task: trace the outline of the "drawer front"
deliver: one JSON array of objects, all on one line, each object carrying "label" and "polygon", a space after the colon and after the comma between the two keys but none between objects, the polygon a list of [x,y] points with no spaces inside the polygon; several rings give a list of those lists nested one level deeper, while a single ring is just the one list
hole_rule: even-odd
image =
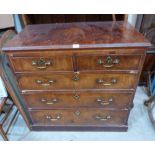
[{"label": "drawer front", "polygon": [[34,75],[30,74],[28,75],[20,74],[18,78],[18,82],[19,86],[22,90],[47,90],[64,89],[73,89],[74,87],[74,82],[72,80],[72,74],[56,74],[44,75],[36,74]]},{"label": "drawer front", "polygon": [[132,100],[133,93],[104,93],[100,92],[96,93],[92,92],[74,92],[76,93],[70,92],[56,92],[58,93],[50,92],[43,92],[45,93],[31,94],[24,94],[23,97],[28,108],[37,109],[61,108],[82,107],[92,107],[116,109],[116,108],[120,109],[129,108],[131,100]]},{"label": "drawer front", "polygon": [[19,86],[22,90],[45,90],[64,89],[134,89],[137,79],[137,75],[135,74],[110,74],[104,73],[106,74],[97,73],[93,74],[89,73],[90,74],[83,73],[79,74],[64,74],[38,75],[30,75],[32,74],[27,75],[21,74],[18,76],[18,80]]},{"label": "drawer front", "polygon": [[82,71],[83,70],[138,70],[139,65],[141,56],[130,55],[124,56],[126,55],[113,55],[95,56],[90,56],[86,55],[88,56],[78,56],[77,61],[78,65],[78,69]]},{"label": "drawer front", "polygon": [[92,109],[86,109],[82,108],[84,109],[76,109],[58,110],[46,110],[34,111],[30,111],[31,119],[32,117],[33,124],[44,125],[48,125],[53,126],[57,125],[61,126],[66,125],[64,126],[81,125],[86,125],[91,126],[95,125],[104,126],[115,126],[126,125],[127,123],[128,115],[128,111],[112,111],[108,110]]},{"label": "drawer front", "polygon": [[72,71],[73,69],[72,57],[70,56],[51,56],[42,58],[38,57],[13,57],[11,58],[11,62],[13,66],[15,72],[20,72],[37,71]]}]

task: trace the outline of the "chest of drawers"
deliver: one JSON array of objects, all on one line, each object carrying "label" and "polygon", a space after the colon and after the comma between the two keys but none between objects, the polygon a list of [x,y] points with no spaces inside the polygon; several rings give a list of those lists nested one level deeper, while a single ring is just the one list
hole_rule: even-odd
[{"label": "chest of drawers", "polygon": [[10,41],[3,49],[4,54],[6,58],[14,76],[14,81],[17,85],[19,94],[22,99],[21,105],[24,117],[28,123],[31,130],[79,130],[122,131],[126,131],[128,127],[128,117],[133,104],[133,99],[145,57],[145,53],[150,44],[142,35],[135,31],[132,26],[125,22],[97,22],[95,23],[81,23],[59,24],[35,25],[28,26],[19,34]]}]

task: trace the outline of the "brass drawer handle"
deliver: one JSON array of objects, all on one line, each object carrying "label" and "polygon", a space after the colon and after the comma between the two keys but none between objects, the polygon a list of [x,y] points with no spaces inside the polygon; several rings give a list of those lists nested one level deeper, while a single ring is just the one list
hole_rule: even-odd
[{"label": "brass drawer handle", "polygon": [[101,84],[105,86],[110,86],[118,82],[117,81],[115,78],[112,78],[111,82],[106,82],[102,79],[98,79],[95,81],[99,84]]},{"label": "brass drawer handle", "polygon": [[49,80],[46,82],[45,82],[42,80],[36,80],[36,83],[41,85],[44,86],[49,86],[55,83],[57,81],[55,80]]},{"label": "brass drawer handle", "polygon": [[109,98],[108,101],[105,101],[101,98],[97,98],[96,101],[101,105],[108,105],[113,102],[113,98]]},{"label": "brass drawer handle", "polygon": [[104,65],[105,68],[109,68],[113,67],[113,64],[109,65],[105,64],[107,65]]},{"label": "brass drawer handle", "polygon": [[107,56],[105,60],[105,61],[101,59],[103,58],[98,59],[98,61],[97,61],[99,65],[102,65],[106,68],[110,68],[114,66],[114,64],[119,64],[120,62],[121,61],[117,58],[114,59],[114,60],[109,56]]},{"label": "brass drawer handle", "polygon": [[111,119],[112,117],[109,115],[108,115],[104,117],[100,116],[101,115],[97,115],[96,114],[95,119],[101,121],[106,121]]},{"label": "brass drawer handle", "polygon": [[58,103],[58,99],[55,98],[50,101],[46,100],[48,99],[43,98],[42,97],[41,102],[48,105],[52,105]]},{"label": "brass drawer handle", "polygon": [[41,58],[42,59],[32,61],[32,65],[37,67],[39,69],[46,69],[48,65],[49,66],[52,65],[52,61],[51,60],[47,60],[47,61]]},{"label": "brass drawer handle", "polygon": [[61,119],[63,117],[59,114],[58,113],[55,117],[49,116],[51,115],[47,115],[44,117],[48,120],[53,121],[57,121]]}]

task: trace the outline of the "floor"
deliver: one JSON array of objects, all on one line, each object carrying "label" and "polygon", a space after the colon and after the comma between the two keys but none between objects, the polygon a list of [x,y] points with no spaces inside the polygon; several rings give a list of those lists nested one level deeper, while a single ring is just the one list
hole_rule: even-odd
[{"label": "floor", "polygon": [[[57,140],[64,141],[62,140],[69,141],[81,141],[85,140],[92,141],[100,141],[107,140],[105,141],[113,140],[111,141],[120,140],[118,141],[125,140],[134,140],[132,141],[139,140],[137,141],[144,140],[142,141],[149,140],[155,140],[155,131],[152,126],[148,117],[147,110],[146,112],[146,108],[143,104],[143,101],[147,99],[148,98],[144,91],[143,87],[138,87],[136,91],[136,94],[134,100],[134,107],[131,112],[130,114],[129,121],[129,127],[128,132],[33,132],[28,129],[20,114],[14,125],[10,130],[8,136],[10,140],[15,141],[44,141],[59,141]],[[0,142],[2,140],[1,136],[0,138]]]}]

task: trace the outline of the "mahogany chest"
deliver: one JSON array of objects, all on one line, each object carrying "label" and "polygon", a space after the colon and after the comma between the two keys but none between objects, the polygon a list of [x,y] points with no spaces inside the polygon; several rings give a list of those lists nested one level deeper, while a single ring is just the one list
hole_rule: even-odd
[{"label": "mahogany chest", "polygon": [[89,22],[57,24],[29,25],[20,33],[7,43],[3,49],[4,54],[14,76],[14,82],[17,87],[21,100],[20,102],[23,116],[31,130],[74,130],[87,131],[91,130],[110,131],[126,131],[128,127],[128,117],[133,104],[133,99],[145,57],[145,53],[150,44],[146,39],[129,24],[126,22],[121,21],[119,22]]}]

